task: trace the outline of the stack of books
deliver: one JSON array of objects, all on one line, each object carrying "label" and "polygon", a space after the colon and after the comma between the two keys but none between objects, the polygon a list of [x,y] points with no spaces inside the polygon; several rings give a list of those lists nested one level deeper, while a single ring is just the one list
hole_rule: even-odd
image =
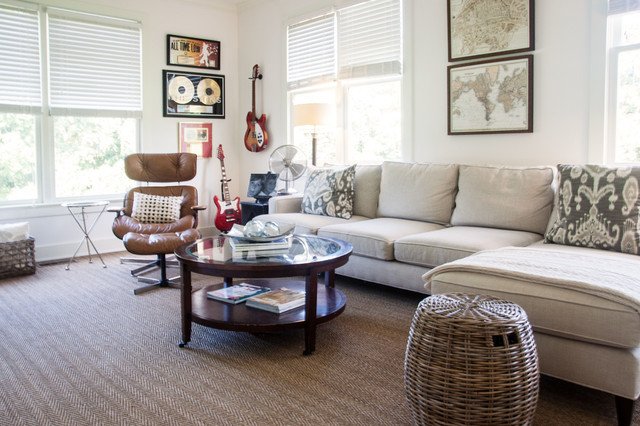
[{"label": "stack of books", "polygon": [[271,288],[257,286],[246,283],[241,283],[229,287],[223,288],[217,290],[207,291],[207,297],[216,300],[228,303],[236,304],[241,303],[254,296],[271,291]]},{"label": "stack of books", "polygon": [[232,250],[232,257],[245,257],[249,254],[259,257],[279,256],[288,253],[291,246],[291,238],[284,238],[267,242],[254,242],[236,238],[230,238],[230,243]]},{"label": "stack of books", "polygon": [[281,288],[263,294],[257,295],[247,299],[246,304],[247,306],[264,310],[276,313],[282,313],[305,305],[305,291],[297,291],[285,288]]}]

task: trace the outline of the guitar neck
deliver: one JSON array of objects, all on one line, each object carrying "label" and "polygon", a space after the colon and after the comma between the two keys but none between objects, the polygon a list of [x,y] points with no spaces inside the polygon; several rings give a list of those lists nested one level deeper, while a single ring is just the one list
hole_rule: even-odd
[{"label": "guitar neck", "polygon": [[222,182],[223,190],[223,200],[228,201],[230,201],[230,197],[227,180],[225,167],[223,159],[220,159],[221,167]]},{"label": "guitar neck", "polygon": [[256,120],[255,107],[255,83],[256,79],[254,78],[252,82],[252,112],[254,122]]}]

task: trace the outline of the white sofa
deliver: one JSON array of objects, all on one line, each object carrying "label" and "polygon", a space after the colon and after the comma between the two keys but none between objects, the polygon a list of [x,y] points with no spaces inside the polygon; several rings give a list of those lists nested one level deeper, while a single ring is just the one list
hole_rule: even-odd
[{"label": "white sofa", "polygon": [[[386,162],[379,166],[358,166],[356,170],[354,215],[347,219],[301,213],[302,194],[269,199],[269,214],[257,218],[296,226],[296,233],[309,233],[346,240],[353,245],[353,253],[348,263],[335,272],[366,281],[427,293],[422,276],[432,269],[477,253],[509,247],[535,247],[539,250],[569,254],[577,259],[588,252],[590,261],[604,272],[614,259],[622,259],[640,267],[640,260],[637,256],[599,250],[542,243],[544,233],[549,225],[554,203],[554,167],[517,168],[446,164],[425,164]],[[432,293],[459,292],[490,294],[518,303],[525,309],[534,328],[542,373],[616,395],[620,424],[630,423],[633,404],[640,394],[640,314],[626,303],[601,296],[597,292],[546,285],[535,278],[520,279],[449,268],[428,277]],[[571,270],[573,262],[567,261],[566,269]],[[640,292],[640,268],[638,279]]]}]

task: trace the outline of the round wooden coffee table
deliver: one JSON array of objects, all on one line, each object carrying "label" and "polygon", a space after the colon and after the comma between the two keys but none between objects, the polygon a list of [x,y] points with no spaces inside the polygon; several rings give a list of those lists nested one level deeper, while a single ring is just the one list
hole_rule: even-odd
[{"label": "round wooden coffee table", "polygon": [[[182,341],[178,344],[183,348],[191,339],[191,322],[214,328],[236,331],[255,332],[277,332],[295,328],[303,328],[305,333],[304,355],[310,355],[315,350],[316,326],[334,318],[343,312],[346,304],[346,296],[334,287],[335,269],[347,263],[352,250],[351,244],[340,240],[308,235],[293,235],[291,246],[287,254],[269,257],[256,257],[250,253],[246,257],[223,260],[214,260],[213,252],[221,251],[225,244],[226,236],[205,238],[179,248],[174,252],[180,263],[182,280],[181,299]],[[234,278],[251,278],[250,283],[273,288],[285,287],[306,292],[305,307],[278,314],[247,307],[245,303],[233,304],[207,299],[206,292],[213,289],[232,285]],[[223,278],[223,283],[207,286],[192,293],[191,272]],[[324,285],[318,286],[318,276],[324,272]],[[285,280],[269,281],[270,278],[292,278]]]}]

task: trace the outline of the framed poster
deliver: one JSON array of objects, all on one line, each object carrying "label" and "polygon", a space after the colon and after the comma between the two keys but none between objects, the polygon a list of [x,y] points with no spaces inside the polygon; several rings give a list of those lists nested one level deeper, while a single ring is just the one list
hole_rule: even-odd
[{"label": "framed poster", "polygon": [[448,56],[450,62],[534,50],[534,0],[447,0],[448,26]]},{"label": "framed poster", "polygon": [[175,65],[220,70],[220,41],[193,38],[168,34],[167,37],[167,65]]},{"label": "framed poster", "polygon": [[525,133],[533,131],[533,54],[521,56],[448,66],[448,134],[453,135],[486,133]]},{"label": "framed poster", "polygon": [[193,153],[199,156],[199,157],[208,158],[212,157],[212,123],[206,122],[179,122],[178,125],[179,152],[184,152]]},{"label": "framed poster", "polygon": [[180,72],[163,70],[163,117],[182,117],[225,118],[224,87],[224,76],[220,75]]}]

